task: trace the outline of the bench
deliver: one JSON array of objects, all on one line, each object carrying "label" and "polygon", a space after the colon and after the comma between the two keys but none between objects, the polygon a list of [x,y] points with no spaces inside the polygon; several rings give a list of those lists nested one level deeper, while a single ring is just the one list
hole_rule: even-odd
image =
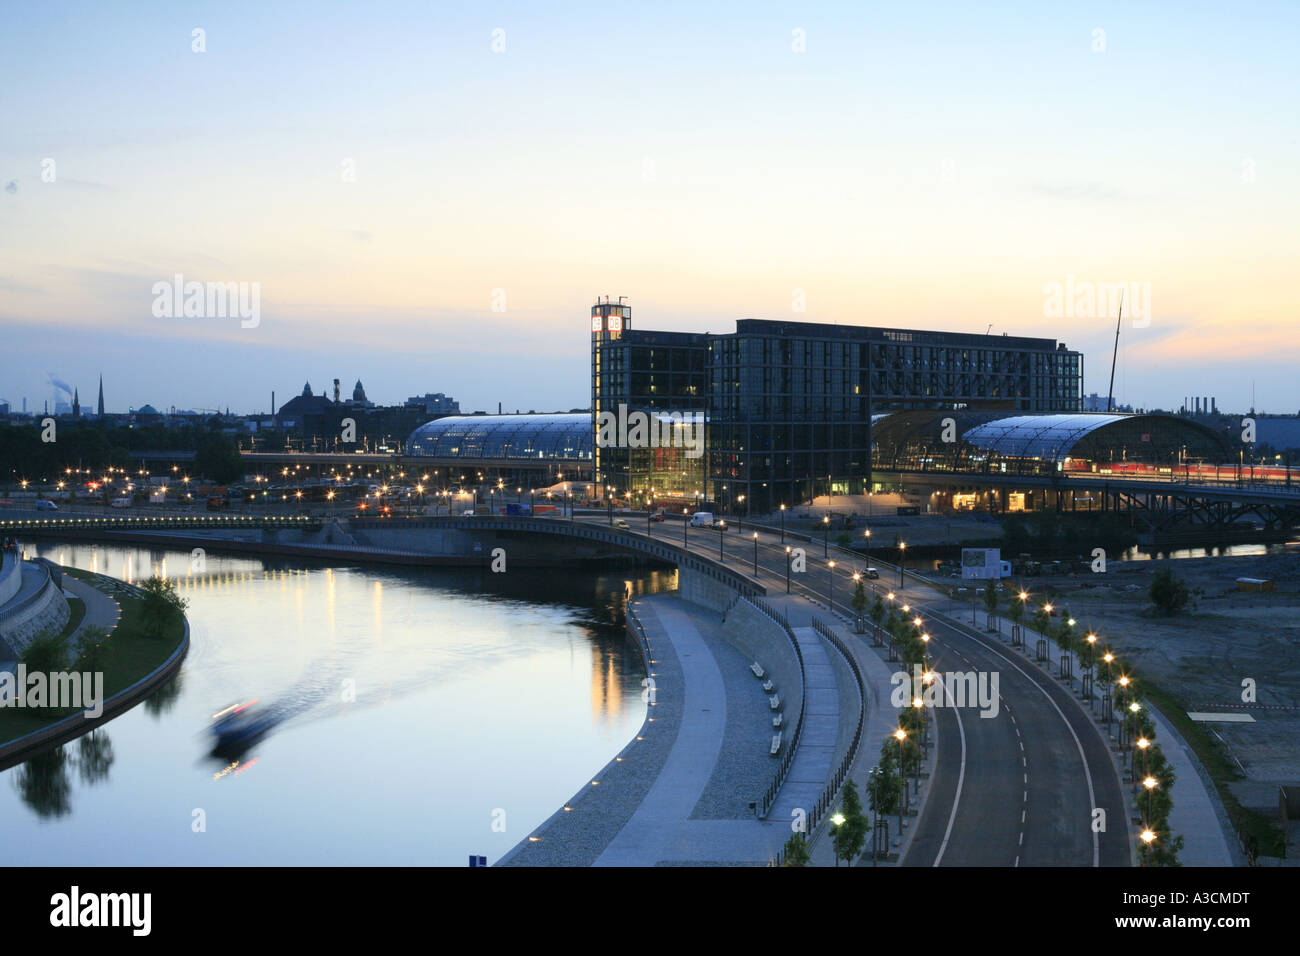
[{"label": "bench", "polygon": [[776,685],[770,679],[765,681],[762,685],[763,690],[769,693],[771,693]]},{"label": "bench", "polygon": [[782,733],[779,732],[774,734],[771,741],[770,756],[776,756],[780,750],[782,742]]},{"label": "bench", "polygon": [[758,679],[762,679],[765,674],[764,670],[759,663],[755,662],[750,665],[750,669]]},{"label": "bench", "polygon": [[777,713],[772,719],[772,725],[774,729],[779,729],[783,723],[783,713]]},{"label": "bench", "polygon": [[772,695],[769,699],[769,703],[771,710],[776,711],[780,709],[781,703],[778,695]]}]

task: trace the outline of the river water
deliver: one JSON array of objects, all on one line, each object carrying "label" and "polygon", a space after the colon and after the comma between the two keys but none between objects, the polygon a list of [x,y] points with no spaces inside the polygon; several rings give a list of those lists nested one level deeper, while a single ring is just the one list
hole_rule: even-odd
[{"label": "river water", "polygon": [[[622,600],[629,583],[638,594],[675,587],[675,572],[510,571],[504,574],[384,568],[336,568],[208,555],[203,573],[191,573],[188,553],[77,544],[27,544],[27,550],[63,564],[137,581],[159,572],[173,578],[190,605],[191,649],[179,675],[148,701],[55,752],[0,773],[1,862],[12,864],[310,865],[341,864],[466,865],[470,853],[496,860],[568,799],[633,736],[644,720],[642,660],[622,636]],[[288,717],[238,762],[210,757],[206,729],[216,711],[253,698]]]}]

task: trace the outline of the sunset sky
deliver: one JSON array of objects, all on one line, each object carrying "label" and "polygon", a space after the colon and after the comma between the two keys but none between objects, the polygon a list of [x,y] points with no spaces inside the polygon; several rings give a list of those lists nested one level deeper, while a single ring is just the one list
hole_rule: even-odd
[{"label": "sunset sky", "polygon": [[[110,411],[152,405],[256,411],[337,377],[387,404],[427,390],[451,393],[468,409],[565,409],[589,404],[587,309],[596,295],[629,296],[634,327],[728,332],[744,316],[1054,337],[1086,353],[1085,392],[1106,392],[1114,318],[1045,317],[1045,286],[1066,281],[1150,284],[1151,321],[1122,331],[1117,398],[1144,407],[1176,407],[1186,394],[1215,395],[1222,410],[1258,409],[1298,411],[1300,207],[1295,4],[777,4],[425,3],[45,3],[8,7],[0,44],[0,398],[31,407],[54,397],[50,374],[76,385],[89,405],[101,371]],[[259,283],[260,325],[242,329],[238,317],[155,317],[152,287],[177,275],[193,281]],[[796,289],[806,296],[807,312],[792,312]]]}]

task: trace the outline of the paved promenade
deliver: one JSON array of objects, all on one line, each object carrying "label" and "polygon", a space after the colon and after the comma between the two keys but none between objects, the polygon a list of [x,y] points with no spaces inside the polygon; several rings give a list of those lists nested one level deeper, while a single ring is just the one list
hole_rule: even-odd
[{"label": "paved promenade", "polygon": [[759,821],[749,808],[773,779],[777,762],[766,753],[771,731],[765,694],[748,670],[748,661],[721,638],[720,615],[667,594],[638,599],[634,604],[655,655],[656,703],[638,738],[594,778],[600,785],[584,790],[535,831],[500,862],[505,865],[551,865],[644,866],[689,865],[729,866],[768,865],[790,836],[790,809],[815,802],[830,772],[840,731],[839,690],[825,647],[810,628],[800,628],[808,673],[805,724],[801,744],[777,807],[766,821]]}]

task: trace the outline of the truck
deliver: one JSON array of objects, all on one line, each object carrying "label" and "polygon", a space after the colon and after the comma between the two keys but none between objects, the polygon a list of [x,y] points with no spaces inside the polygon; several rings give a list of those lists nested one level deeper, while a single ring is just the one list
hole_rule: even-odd
[{"label": "truck", "polygon": [[986,580],[991,579],[998,580],[1012,575],[1011,562],[1001,560],[1000,549],[976,548],[962,548],[962,557],[961,578],[966,579]]},{"label": "truck", "polygon": [[505,507],[505,516],[531,516],[532,512],[531,506],[527,504],[513,503],[508,503]]},{"label": "truck", "polygon": [[712,528],[714,525],[714,517],[712,512],[698,511],[691,516],[689,523],[690,527],[703,527]]}]

